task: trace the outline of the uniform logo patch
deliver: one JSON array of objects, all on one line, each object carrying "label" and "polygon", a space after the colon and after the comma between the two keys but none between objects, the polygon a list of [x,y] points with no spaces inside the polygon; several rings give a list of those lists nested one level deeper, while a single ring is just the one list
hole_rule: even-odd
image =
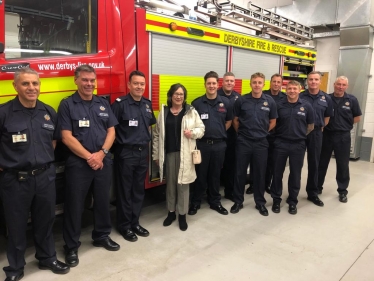
[{"label": "uniform logo patch", "polygon": [[325,96],[323,96],[320,98],[324,100],[325,98]]},{"label": "uniform logo patch", "polygon": [[300,111],[304,111],[305,110],[303,106],[302,108],[301,106]]},{"label": "uniform logo patch", "polygon": [[268,106],[268,102],[264,102],[263,104],[264,106]]},{"label": "uniform logo patch", "polygon": [[100,106],[100,110],[103,111],[105,110],[105,107],[101,106]]},{"label": "uniform logo patch", "polygon": [[235,100],[238,99],[238,96],[235,96]]},{"label": "uniform logo patch", "polygon": [[147,103],[146,106],[147,110],[149,107],[149,105]]},{"label": "uniform logo patch", "polygon": [[220,103],[219,106],[222,107],[225,105],[222,103]]},{"label": "uniform logo patch", "polygon": [[351,104],[348,102],[346,102],[345,105],[348,106]]},{"label": "uniform logo patch", "polygon": [[44,117],[46,121],[49,121],[50,120],[50,116],[47,114],[45,114]]}]

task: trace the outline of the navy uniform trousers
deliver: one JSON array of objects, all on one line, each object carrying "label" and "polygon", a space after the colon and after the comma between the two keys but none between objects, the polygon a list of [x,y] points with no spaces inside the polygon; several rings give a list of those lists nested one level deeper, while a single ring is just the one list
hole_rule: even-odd
[{"label": "navy uniform trousers", "polygon": [[139,219],[144,198],[145,192],[145,188],[144,184],[148,166],[148,156],[149,150],[148,145],[142,147],[140,146],[132,146],[135,148],[129,148],[119,145],[116,147],[115,166],[115,172],[117,200],[117,227],[119,231],[122,231],[139,225]]},{"label": "navy uniform trousers", "polygon": [[318,183],[318,187],[321,191],[323,185],[333,150],[336,161],[336,165],[337,169],[336,174],[336,179],[338,186],[337,190],[339,194],[343,194],[347,195],[348,193],[347,189],[349,184],[350,179],[349,172],[349,163],[351,143],[351,138],[350,131],[344,132],[333,132],[325,130],[323,133],[323,139],[320,162],[319,161]]},{"label": "navy uniform trousers", "polygon": [[306,142],[307,148],[308,175],[307,180],[306,190],[309,197],[313,197],[318,196],[318,167],[321,155],[322,141],[323,136],[322,131],[320,127],[315,127],[313,131],[308,134]]},{"label": "navy uniform trousers", "polygon": [[66,244],[64,250],[77,250],[81,244],[79,240],[81,232],[81,221],[87,194],[91,186],[94,200],[93,210],[94,214],[94,229],[92,232],[92,239],[95,241],[107,238],[111,231],[111,223],[109,206],[110,202],[110,191],[112,175],[112,164],[111,155],[109,154],[103,159],[104,166],[102,170],[94,170],[88,165],[86,160],[71,153],[66,160],[65,171],[66,182],[65,191],[64,216],[63,238]]},{"label": "navy uniform trousers", "polygon": [[264,138],[257,140],[249,140],[240,135],[239,134],[236,145],[236,160],[237,174],[235,179],[234,192],[234,199],[235,203],[242,204],[244,201],[244,192],[248,165],[252,162],[253,170],[249,171],[253,177],[253,184],[254,198],[256,205],[265,205],[266,201],[264,197],[265,187],[265,174],[267,161],[268,149],[268,141]]},{"label": "navy uniform trousers", "polygon": [[284,140],[277,138],[274,143],[273,160],[273,181],[271,187],[271,195],[274,202],[281,202],[281,199],[283,187],[282,183],[284,171],[287,163],[287,159],[289,159],[289,164],[290,172],[288,180],[288,191],[289,195],[286,202],[289,204],[297,205],[298,201],[297,198],[300,190],[301,180],[301,175],[305,154],[306,147],[305,140],[294,141],[290,141]]},{"label": "navy uniform trousers", "polygon": [[271,188],[270,187],[272,182],[273,176],[273,158],[274,148],[275,136],[272,135],[267,137],[268,143],[269,144],[268,153],[267,163],[265,179],[265,187]]},{"label": "navy uniform trousers", "polygon": [[216,143],[210,144],[205,141],[201,141],[197,140],[197,147],[201,152],[202,161],[201,164],[195,165],[197,177],[194,184],[193,193],[190,204],[200,206],[202,197],[205,191],[208,189],[208,203],[212,206],[216,206],[220,204],[221,196],[219,192],[220,182],[220,173],[224,160],[225,155],[226,143],[224,140]]},{"label": "navy uniform trousers", "polygon": [[47,264],[56,260],[56,255],[54,241],[52,231],[55,215],[56,192],[55,185],[55,179],[56,175],[55,166],[51,165],[50,168],[38,175],[28,177],[27,181],[19,181],[16,172],[4,171],[0,173],[0,196],[3,202],[5,217],[8,229],[7,258],[8,256],[9,266],[4,268],[7,276],[19,275],[23,270],[25,263],[24,256],[27,244],[26,234],[29,211],[31,211],[31,220],[36,251],[35,257],[42,263]]},{"label": "navy uniform trousers", "polygon": [[225,195],[232,195],[233,191],[234,182],[235,176],[235,169],[236,171],[235,162],[236,162],[235,158],[235,154],[236,138],[229,139],[229,137],[226,141],[227,148],[226,146],[226,148],[223,166],[221,173],[224,186],[224,191]]}]

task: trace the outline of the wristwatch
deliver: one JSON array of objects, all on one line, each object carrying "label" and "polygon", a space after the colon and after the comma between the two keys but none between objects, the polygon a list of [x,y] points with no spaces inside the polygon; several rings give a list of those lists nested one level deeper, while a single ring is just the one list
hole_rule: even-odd
[{"label": "wristwatch", "polygon": [[100,149],[103,151],[106,156],[109,152],[110,151],[104,148]]}]

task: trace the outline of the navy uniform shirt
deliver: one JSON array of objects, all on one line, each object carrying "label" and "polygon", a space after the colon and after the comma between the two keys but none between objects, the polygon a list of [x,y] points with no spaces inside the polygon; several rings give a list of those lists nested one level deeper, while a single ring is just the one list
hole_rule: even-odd
[{"label": "navy uniform shirt", "polygon": [[151,139],[151,136],[148,127],[156,123],[156,119],[153,112],[151,101],[143,97],[142,97],[140,101],[135,101],[130,94],[117,98],[112,105],[112,109],[119,122],[119,123],[116,127],[116,143],[123,145],[147,145]]},{"label": "navy uniform shirt", "polygon": [[234,103],[234,116],[239,118],[239,124],[238,135],[242,135],[249,139],[257,139],[264,138],[268,136],[269,122],[270,119],[276,119],[277,117],[276,102],[268,95],[262,94],[260,98],[253,98],[252,94],[251,93],[242,96]]},{"label": "navy uniform shirt", "polygon": [[[231,108],[233,108],[233,106],[236,100],[241,96],[240,93],[237,92],[233,90],[230,95],[226,95],[223,89],[224,88],[220,88],[217,92],[218,95],[225,97],[229,99]],[[229,126],[231,127],[227,130],[227,138],[234,141],[236,138],[237,133],[236,132],[233,126]]]},{"label": "navy uniform shirt", "polygon": [[[263,94],[266,94],[273,98],[273,100],[277,103],[284,98],[288,97],[287,96],[284,92],[280,91],[279,91],[277,95],[272,95],[271,93],[271,89],[269,89],[264,91],[263,90]],[[275,128],[269,132],[269,137],[274,138],[275,136]]]},{"label": "navy uniform shirt", "polygon": [[312,106],[314,110],[315,116],[314,121],[315,127],[316,127],[320,128],[325,126],[324,118],[327,117],[332,117],[334,113],[333,111],[333,107],[331,97],[324,92],[320,90],[318,94],[314,95],[310,94],[308,90],[303,91],[305,92],[300,93],[300,98],[305,100],[309,102]]},{"label": "navy uniform shirt", "polygon": [[17,96],[16,98],[0,106],[0,167],[4,169],[10,169],[27,170],[40,167],[46,164],[54,161],[54,150],[52,142],[55,138],[55,131],[57,116],[54,109],[38,100],[34,109],[30,109],[23,107]]},{"label": "navy uniform shirt", "polygon": [[314,112],[313,108],[310,103],[305,100],[299,98],[296,103],[291,103],[285,98],[280,101],[277,105],[278,116],[277,123],[275,130],[275,134],[277,138],[279,138],[291,141],[295,141],[302,140],[307,138],[307,124],[314,124]]},{"label": "navy uniform shirt", "polygon": [[236,99],[240,97],[240,93],[237,92],[233,90],[230,95],[226,95],[223,89],[224,88],[220,88],[219,90],[218,88],[217,94],[224,97],[228,98],[232,103],[235,102]]},{"label": "navy uniform shirt", "polygon": [[328,124],[325,128],[328,131],[348,131],[352,130],[354,122],[354,117],[361,116],[362,114],[357,98],[355,96],[345,93],[342,98],[336,98],[333,94],[329,94],[333,102],[334,112],[334,116],[330,120]]},{"label": "navy uniform shirt", "polygon": [[107,100],[103,98],[93,95],[92,100],[88,101],[82,100],[77,91],[74,94],[62,100],[58,110],[58,116],[59,128],[62,130],[66,130],[71,131],[73,136],[81,143],[83,147],[91,153],[101,150],[107,136],[107,129],[115,126],[118,122],[113,113]]},{"label": "navy uniform shirt", "polygon": [[263,91],[263,94],[266,94],[272,97],[277,104],[281,99],[282,99],[288,96],[284,93],[285,92],[279,91],[277,95],[272,95],[271,90],[272,89],[268,89],[268,90]]},{"label": "navy uniform shirt", "polygon": [[233,117],[232,114],[232,108],[229,99],[226,98],[217,94],[216,99],[210,100],[204,95],[196,99],[192,102],[192,106],[195,108],[204,124],[205,128],[204,138],[213,139],[227,139],[227,134],[225,125],[226,121],[231,121]]}]

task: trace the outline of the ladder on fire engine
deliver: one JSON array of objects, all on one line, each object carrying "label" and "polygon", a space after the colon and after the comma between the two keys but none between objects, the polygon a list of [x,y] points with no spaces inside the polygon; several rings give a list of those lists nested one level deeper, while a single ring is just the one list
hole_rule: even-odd
[{"label": "ladder on fire engine", "polygon": [[[256,31],[257,35],[278,40],[287,41],[297,45],[313,39],[313,28],[306,26],[250,3],[248,9],[239,6],[232,3],[228,0],[198,0],[194,9],[199,20],[218,26],[222,26],[222,21],[224,21]],[[176,1],[172,0],[135,0],[135,3],[143,7],[154,9],[160,8],[183,14],[188,14],[188,8],[185,6],[178,6]]]},{"label": "ladder on fire engine", "polygon": [[219,4],[217,0],[199,0],[194,10],[211,18],[211,23],[214,23],[219,26],[221,25],[221,21],[225,21],[257,31],[261,35],[266,37],[266,33],[271,38],[279,39],[298,44],[307,41],[312,40],[313,36],[313,28],[303,25],[265,9],[251,3],[248,4],[248,9],[243,8],[228,1]]}]

